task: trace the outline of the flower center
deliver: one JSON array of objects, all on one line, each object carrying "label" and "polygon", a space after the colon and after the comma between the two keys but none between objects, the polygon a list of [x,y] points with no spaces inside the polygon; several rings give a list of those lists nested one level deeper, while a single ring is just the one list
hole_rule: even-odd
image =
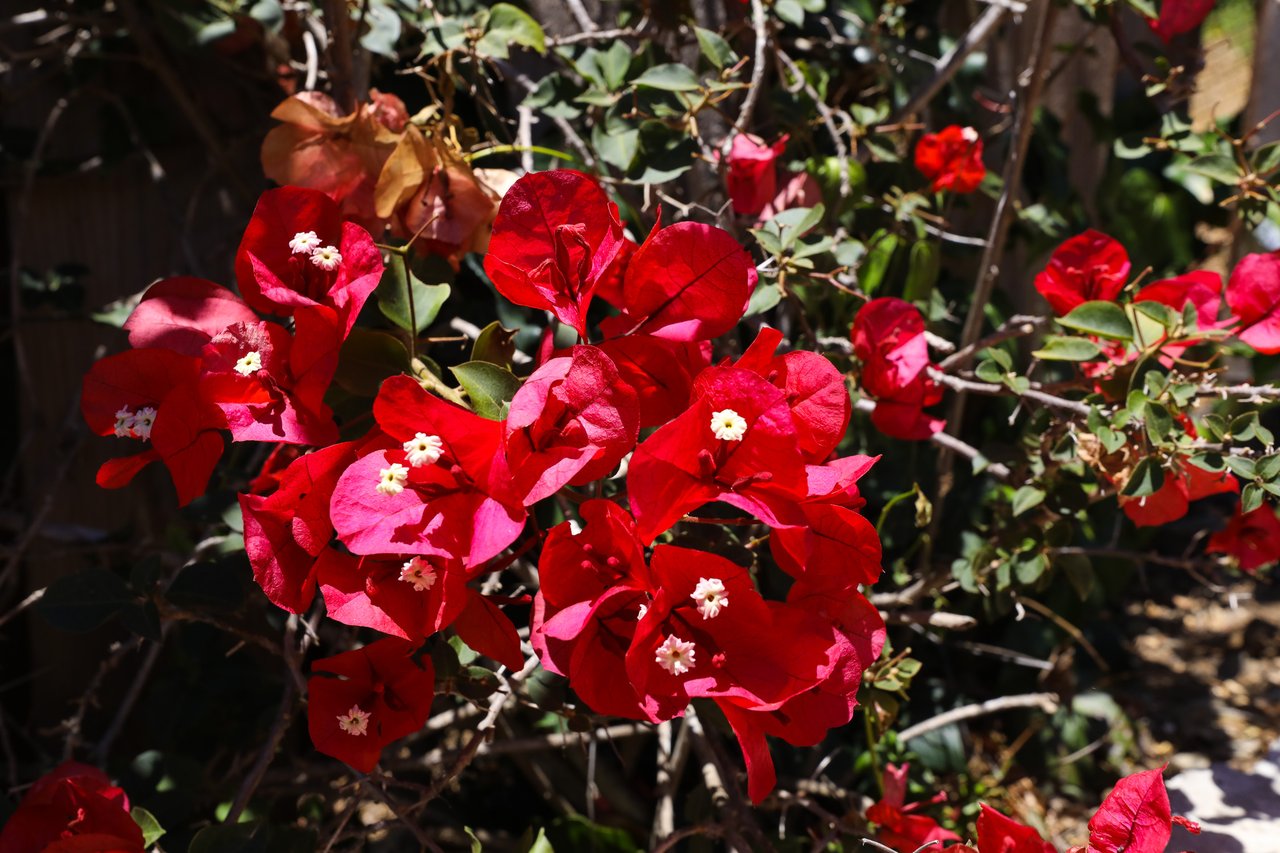
[{"label": "flower center", "polygon": [[419,557],[414,557],[403,564],[399,577],[400,580],[411,584],[416,592],[429,591],[434,585],[437,579],[437,572]]},{"label": "flower center", "polygon": [[434,463],[438,461],[442,455],[444,446],[442,440],[437,436],[418,432],[411,440],[404,442],[403,449],[407,456],[407,460],[411,466],[415,468]]},{"label": "flower center", "polygon": [[334,271],[342,262],[342,257],[335,246],[324,246],[326,247],[317,248],[312,251],[310,257],[312,264],[326,271]]},{"label": "flower center", "polygon": [[977,131],[972,127],[966,127],[962,129],[961,134],[963,140],[971,144],[977,142],[979,135]]},{"label": "flower center", "polygon": [[713,413],[710,424],[712,433],[717,439],[727,441],[738,441],[742,440],[747,430],[747,423],[745,419],[732,409],[725,409]]},{"label": "flower center", "polygon": [[[142,407],[134,414],[129,425],[133,436],[145,441],[150,439],[153,424],[157,413],[153,407]],[[119,412],[116,417],[119,418]]]},{"label": "flower center", "polygon": [[317,234],[313,231],[297,232],[290,241],[289,246],[292,254],[300,254],[309,255],[320,245],[320,240]]},{"label": "flower center", "polygon": [[239,359],[234,366],[234,371],[243,376],[250,376],[262,369],[262,360],[260,352],[256,351],[251,351]]},{"label": "flower center", "polygon": [[353,736],[362,736],[367,735],[371,713],[363,710],[357,705],[353,705],[346,714],[336,716],[341,730]]},{"label": "flower center", "polygon": [[704,620],[714,619],[720,614],[721,610],[728,606],[726,587],[719,578],[700,578],[690,598],[696,602],[697,609]]},{"label": "flower center", "polygon": [[379,481],[375,489],[380,495],[393,496],[401,493],[408,478],[409,469],[397,463],[392,463],[389,467],[381,469],[379,473]]},{"label": "flower center", "polygon": [[114,433],[116,437],[133,437],[133,428],[134,414],[127,407],[123,407],[115,413],[115,422]]},{"label": "flower center", "polygon": [[656,651],[655,660],[664,670],[673,675],[679,676],[688,672],[695,664],[695,657],[696,651],[694,643],[682,640],[674,635],[669,635]]}]

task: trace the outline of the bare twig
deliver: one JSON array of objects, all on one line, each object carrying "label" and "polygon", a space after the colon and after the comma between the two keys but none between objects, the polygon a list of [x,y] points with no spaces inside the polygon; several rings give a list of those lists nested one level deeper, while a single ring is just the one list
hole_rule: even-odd
[{"label": "bare twig", "polygon": [[897,123],[922,109],[958,72],[970,54],[989,39],[1010,11],[1005,5],[993,5],[988,8],[961,38],[938,61],[933,76],[912,94],[904,105],[895,112],[888,123]]},{"label": "bare twig", "polygon": [[913,739],[955,723],[1015,708],[1039,708],[1046,714],[1054,713],[1059,706],[1058,696],[1052,693],[1036,693],[999,697],[994,699],[950,710],[902,730],[897,736],[900,743]]},{"label": "bare twig", "polygon": [[[978,449],[945,432],[940,431],[931,435],[930,440],[939,446],[970,460],[984,458]],[[988,461],[985,470],[998,479],[1007,480],[1012,476],[1012,471],[1002,463]],[[865,398],[860,398],[855,405],[856,410],[869,413],[874,411],[876,406],[875,401]]]},{"label": "bare twig", "polygon": [[954,352],[937,365],[938,369],[944,372],[948,372],[957,365],[967,363],[975,353],[1004,341],[1032,334],[1037,329],[1048,323],[1048,317],[1029,315],[1014,315],[1004,322],[1001,327],[991,334]]},{"label": "bare twig", "polygon": [[565,0],[565,3],[581,29],[585,32],[594,32],[598,27],[586,9],[581,0]]}]

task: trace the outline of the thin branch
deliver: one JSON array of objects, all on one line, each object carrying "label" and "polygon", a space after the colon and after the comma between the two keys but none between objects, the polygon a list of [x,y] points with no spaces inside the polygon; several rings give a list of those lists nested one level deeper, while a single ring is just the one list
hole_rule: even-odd
[{"label": "thin branch", "polygon": [[929,103],[933,98],[958,72],[970,54],[984,43],[992,36],[1009,11],[1005,5],[993,5],[988,8],[959,41],[938,60],[933,76],[912,94],[904,105],[892,115],[889,123],[896,123],[919,111]]},{"label": "thin branch", "polygon": [[[939,431],[930,436],[930,440],[944,449],[970,460],[985,458],[978,449],[945,432]],[[999,480],[1008,480],[1012,475],[1012,471],[1003,463],[988,461],[984,469]],[[859,411],[870,413],[874,411],[876,407],[875,401],[865,398],[861,398],[855,402],[855,408]]]},{"label": "thin branch", "polygon": [[1084,403],[1055,396],[1034,388],[1030,388],[1020,393],[1006,386],[969,380],[943,373],[937,370],[930,370],[930,376],[938,382],[962,393],[973,393],[986,396],[1015,396],[1040,403],[1049,407],[1066,410],[1078,415],[1087,416],[1091,407]]},{"label": "thin branch", "polygon": [[1052,714],[1059,708],[1059,701],[1057,695],[1052,693],[1035,693],[1029,694],[999,697],[994,699],[950,710],[902,730],[897,736],[898,742],[905,742],[955,723],[1015,708],[1040,708],[1045,714]]},{"label": "thin branch", "polygon": [[586,32],[594,32],[598,27],[582,3],[582,0],[565,0],[565,3],[581,29]]},{"label": "thin branch", "polygon": [[954,352],[937,365],[938,369],[947,373],[954,367],[967,362],[974,354],[1004,341],[1029,335],[1049,322],[1049,318],[1035,315],[1014,315],[1007,320],[993,333]]}]

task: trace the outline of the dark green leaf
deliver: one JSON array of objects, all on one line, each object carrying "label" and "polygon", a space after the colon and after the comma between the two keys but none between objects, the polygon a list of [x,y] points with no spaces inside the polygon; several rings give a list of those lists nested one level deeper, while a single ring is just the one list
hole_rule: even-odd
[{"label": "dark green leaf", "polygon": [[1078,306],[1058,321],[1064,327],[1105,338],[1128,341],[1133,338],[1133,329],[1123,308],[1113,302],[1101,301],[1089,301]]},{"label": "dark green leaf", "polygon": [[545,34],[538,22],[526,12],[510,4],[504,3],[497,3],[490,8],[484,34],[477,44],[477,52],[482,55],[502,59],[508,59],[511,45],[517,45],[528,48],[540,54],[546,52]]},{"label": "dark green leaf", "polygon": [[936,245],[924,240],[914,242],[908,255],[908,267],[903,298],[909,302],[927,302],[930,298],[940,270],[941,256]]},{"label": "dark green leaf", "polygon": [[342,346],[338,368],[334,380],[343,389],[358,396],[374,397],[383,379],[408,371],[409,357],[403,343],[391,334],[355,327]]},{"label": "dark green leaf", "polygon": [[450,369],[468,396],[476,413],[491,420],[500,420],[505,417],[508,404],[521,384],[521,380],[504,368],[484,361],[471,361]]},{"label": "dark green leaf", "polygon": [[1259,508],[1262,504],[1264,499],[1264,491],[1257,483],[1249,483],[1244,486],[1241,492],[1241,512],[1248,513]]},{"label": "dark green leaf", "polygon": [[1033,357],[1042,360],[1080,362],[1089,360],[1099,355],[1100,349],[1096,344],[1086,338],[1049,335],[1045,339],[1042,348],[1032,353]]},{"label": "dark green leaf", "polygon": [[503,327],[499,321],[494,321],[481,330],[472,349],[471,360],[498,365],[505,368],[512,364],[516,348],[515,339],[519,331]]},{"label": "dark green leaf", "polygon": [[1234,158],[1226,154],[1212,153],[1197,157],[1187,164],[1186,168],[1192,172],[1203,175],[1220,183],[1231,185],[1237,184],[1241,176],[1240,168]]},{"label": "dark green leaf", "polygon": [[667,91],[678,92],[696,91],[702,86],[695,72],[687,66],[679,63],[667,63],[653,66],[647,69],[633,81],[634,85]]},{"label": "dark green leaf", "polygon": [[[419,335],[433,322],[450,293],[450,286],[444,283],[431,285],[423,282],[413,272],[409,272],[409,285],[405,280],[405,266],[401,258],[393,257],[387,266],[375,294],[379,309],[384,316],[401,329]],[[409,293],[411,287],[413,294],[412,314],[410,310]]]},{"label": "dark green leaf", "polygon": [[730,66],[737,62],[738,57],[726,40],[714,31],[695,26],[695,33],[701,52],[715,68],[720,69]]},{"label": "dark green leaf", "polygon": [[1165,475],[1163,468],[1157,460],[1150,458],[1143,458],[1136,466],[1131,476],[1121,493],[1129,497],[1144,497],[1153,494],[1163,486]]},{"label": "dark green leaf", "polygon": [[1045,496],[1044,490],[1034,486],[1026,485],[1017,489],[1012,500],[1012,510],[1015,517],[1043,503]]},{"label": "dark green leaf", "polygon": [[866,257],[857,272],[859,284],[864,293],[871,295],[879,288],[889,268],[895,252],[899,244],[899,238],[893,234],[881,231],[873,237]]}]

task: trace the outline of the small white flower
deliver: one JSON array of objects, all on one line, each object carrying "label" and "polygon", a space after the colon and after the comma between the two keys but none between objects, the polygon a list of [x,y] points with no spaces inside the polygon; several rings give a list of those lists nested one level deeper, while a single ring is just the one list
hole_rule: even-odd
[{"label": "small white flower", "polygon": [[256,351],[251,351],[239,359],[234,366],[234,371],[243,376],[250,376],[262,369],[262,360],[260,352]]},{"label": "small white flower", "polygon": [[133,424],[135,416],[126,406],[115,413],[115,420],[114,433],[116,437],[133,437]]},{"label": "small white flower", "polygon": [[726,588],[723,582],[717,578],[700,578],[691,597],[696,603],[698,611],[703,618],[707,620],[716,618],[723,609],[728,606]]},{"label": "small white flower", "polygon": [[320,244],[320,240],[317,234],[313,231],[297,232],[290,241],[289,246],[292,254],[303,254],[310,255]]},{"label": "small white flower", "polygon": [[416,592],[429,591],[434,585],[437,579],[437,573],[427,562],[418,557],[414,557],[403,564],[399,577],[400,580],[411,584]]},{"label": "small white flower", "polygon": [[718,439],[728,441],[742,441],[748,426],[746,420],[735,411],[731,409],[725,409],[713,413],[710,426],[714,436]]},{"label": "small white flower", "polygon": [[342,257],[337,248],[333,246],[327,246],[314,249],[311,253],[310,257],[312,264],[326,271],[334,271],[342,262]]},{"label": "small white flower", "polygon": [[144,440],[149,440],[152,430],[153,424],[157,414],[155,409],[151,407],[143,407],[134,415],[130,425],[133,435],[138,438]]},{"label": "small white flower", "polygon": [[968,143],[972,144],[978,141],[979,135],[977,131],[972,127],[964,127],[961,132],[962,139]]},{"label": "small white flower", "polygon": [[648,611],[649,606],[643,603],[639,605],[639,609],[637,617],[637,621],[643,620]]},{"label": "small white flower", "polygon": [[393,496],[401,493],[408,478],[409,469],[397,463],[393,463],[387,468],[381,469],[379,473],[379,481],[376,487],[377,493],[388,496]]},{"label": "small white flower", "polygon": [[415,468],[434,463],[438,461],[442,455],[444,446],[442,440],[437,436],[418,432],[412,439],[403,443],[403,449],[407,456],[407,460],[411,466]]},{"label": "small white flower", "polygon": [[353,736],[362,736],[367,735],[371,713],[363,710],[357,705],[353,705],[345,715],[338,715],[337,720],[341,730]]},{"label": "small white flower", "polygon": [[695,664],[695,643],[683,641],[674,635],[669,635],[656,651],[655,660],[664,669],[672,675],[679,676],[688,672]]}]

